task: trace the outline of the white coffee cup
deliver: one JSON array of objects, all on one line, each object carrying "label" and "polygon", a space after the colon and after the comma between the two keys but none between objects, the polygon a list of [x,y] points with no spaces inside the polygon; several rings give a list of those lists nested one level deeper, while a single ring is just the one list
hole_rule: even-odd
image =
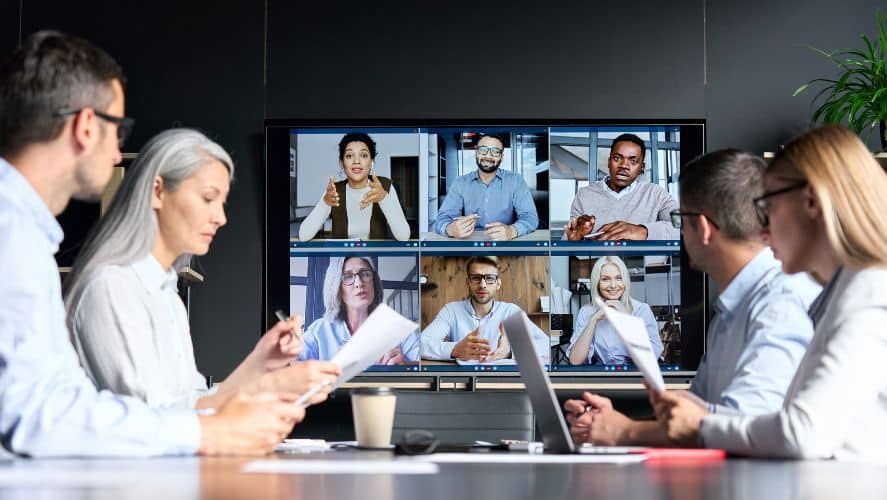
[{"label": "white coffee cup", "polygon": [[351,401],[356,439],[359,447],[366,448],[389,448],[391,444],[391,438],[395,412],[396,396],[392,390],[386,387],[365,387],[351,390]]}]

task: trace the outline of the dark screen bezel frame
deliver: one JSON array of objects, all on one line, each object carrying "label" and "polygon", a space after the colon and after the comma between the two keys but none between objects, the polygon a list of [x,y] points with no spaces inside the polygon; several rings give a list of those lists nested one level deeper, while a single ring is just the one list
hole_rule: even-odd
[{"label": "dark screen bezel frame", "polygon": [[[282,214],[287,214],[289,209],[289,168],[271,168],[272,161],[289,161],[290,129],[299,128],[361,129],[366,128],[436,128],[455,127],[478,128],[527,127],[560,127],[681,126],[681,167],[707,151],[706,119],[512,119],[490,120],[468,119],[338,119],[266,119],[264,125],[264,184],[262,288],[262,331],[267,330],[276,320],[273,312],[278,309],[289,310],[289,224],[271,224]],[[707,326],[710,315],[708,304],[708,280],[705,274],[690,267],[688,257],[682,243],[681,248],[682,371],[664,375],[685,377],[694,374],[705,350]],[[519,376],[516,372],[470,373],[455,370],[451,372],[406,371],[402,372],[362,372],[361,377],[421,376],[428,377],[476,375],[480,377]],[[637,372],[550,372],[548,376],[574,378],[640,376]]]}]

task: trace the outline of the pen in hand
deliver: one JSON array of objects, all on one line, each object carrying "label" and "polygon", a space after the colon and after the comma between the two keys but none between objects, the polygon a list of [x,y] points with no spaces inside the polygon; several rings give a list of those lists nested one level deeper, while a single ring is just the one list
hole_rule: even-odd
[{"label": "pen in hand", "polygon": [[[277,319],[283,322],[287,322],[289,319],[286,315],[281,309],[277,309],[276,311],[275,309],[275,315]],[[295,339],[300,340],[301,338],[301,332],[296,330],[293,334],[295,338]]]}]

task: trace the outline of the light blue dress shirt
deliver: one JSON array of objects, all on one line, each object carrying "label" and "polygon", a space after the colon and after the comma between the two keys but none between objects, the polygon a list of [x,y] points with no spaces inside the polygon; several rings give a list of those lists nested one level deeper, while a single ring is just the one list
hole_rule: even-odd
[{"label": "light blue dress shirt", "polygon": [[140,456],[195,453],[199,446],[201,433],[198,418],[194,410],[154,410],[138,399],[97,390],[86,375],[70,342],[60,286],[59,271],[53,256],[63,238],[62,230],[46,205],[23,176],[0,157],[0,437],[3,447],[14,452],[39,457],[68,456]]},{"label": "light blue dress shirt", "polygon": [[[627,348],[610,322],[606,319],[601,319],[596,326],[593,339],[592,347],[589,351],[586,362],[590,364],[594,362],[607,365],[621,365],[630,363],[630,355]],[[664,349],[659,334],[658,324],[649,305],[636,299],[632,298],[632,315],[643,320],[654,354],[658,359]],[[582,307],[577,315],[567,354],[568,356],[592,317],[598,311],[598,307],[590,304]]]},{"label": "light blue dress shirt", "polygon": [[499,222],[509,225],[514,225],[517,230],[517,236],[523,236],[537,229],[539,222],[537,211],[528,187],[521,176],[513,172],[497,169],[495,175],[490,184],[483,184],[477,170],[459,177],[453,182],[441,206],[433,229],[442,236],[447,236],[446,227],[457,217],[475,213],[479,215],[474,229],[483,231],[486,225],[493,222]]},{"label": "light blue dress shirt", "polygon": [[[347,324],[344,320],[338,320],[330,321],[322,317],[313,321],[304,334],[302,351],[299,356],[299,360],[329,360],[333,358],[340,348],[348,342],[352,336]],[[407,336],[399,345],[405,361],[419,361],[419,336],[417,331]]]},{"label": "light blue dress shirt", "polygon": [[[445,305],[431,323],[422,331],[421,338],[422,355],[423,359],[442,360],[451,360],[453,347],[461,340],[480,326],[479,336],[489,341],[491,349],[495,350],[498,345],[500,334],[500,325],[508,317],[522,309],[512,303],[494,301],[490,312],[482,318],[478,317],[468,298],[461,301],[451,302]],[[537,353],[544,362],[550,362],[550,337],[537,327],[533,326],[531,333]]]},{"label": "light blue dress shirt", "polygon": [[822,288],[803,273],[790,276],[781,273],[781,263],[775,259],[770,249],[766,248],[749,262],[720,294],[714,306],[716,313],[708,329],[706,350],[690,388],[691,392],[710,403],[709,410],[714,413],[739,413],[753,415],[777,411],[782,405],[786,392],[813,335],[813,325],[807,313],[809,307]]}]

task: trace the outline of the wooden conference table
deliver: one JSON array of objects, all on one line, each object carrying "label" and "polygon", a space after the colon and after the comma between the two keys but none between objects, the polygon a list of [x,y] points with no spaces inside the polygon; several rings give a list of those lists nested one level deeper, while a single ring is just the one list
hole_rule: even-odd
[{"label": "wooden conference table", "polygon": [[[94,498],[98,499],[155,498],[166,500],[185,498],[240,499],[379,499],[428,500],[478,499],[491,500],[621,498],[693,499],[786,498],[830,499],[843,498],[857,500],[887,497],[887,466],[826,462],[800,462],[734,459],[719,462],[606,464],[440,464],[439,473],[431,475],[302,475],[243,473],[241,468],[255,458],[183,458],[96,460],[20,460],[0,462],[0,498]],[[393,454],[385,452],[334,451],[323,453],[276,455],[264,459],[279,460],[329,459],[336,460],[392,460]]]}]

